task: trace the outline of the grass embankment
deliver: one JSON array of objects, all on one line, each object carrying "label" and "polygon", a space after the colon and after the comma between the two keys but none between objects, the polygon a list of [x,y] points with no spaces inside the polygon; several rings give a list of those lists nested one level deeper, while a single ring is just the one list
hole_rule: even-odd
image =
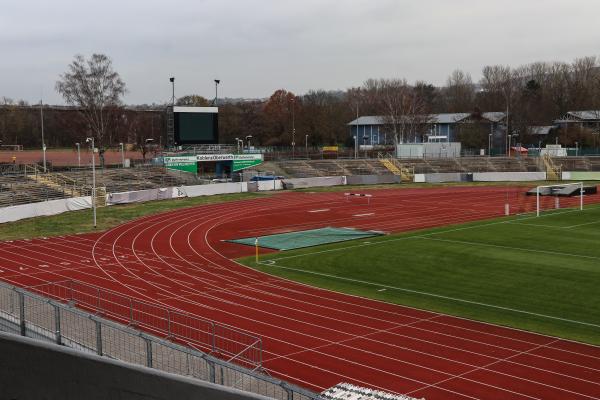
[{"label": "grass embankment", "polygon": [[480,222],[290,251],[264,256],[258,266],[252,258],[241,259],[245,264],[269,273],[320,287],[386,301],[514,327],[600,345],[600,208],[591,205],[587,210],[547,214],[539,218],[523,217]]},{"label": "grass embankment", "polygon": [[186,198],[120,205],[97,208],[97,229],[93,228],[92,210],[86,210],[63,213],[58,215],[33,218],[8,223],[0,224],[0,240],[11,240],[47,236],[47,237],[106,230],[128,221],[148,215],[155,214],[172,210],[199,205],[231,201],[268,196],[270,193],[241,193],[232,194]]}]

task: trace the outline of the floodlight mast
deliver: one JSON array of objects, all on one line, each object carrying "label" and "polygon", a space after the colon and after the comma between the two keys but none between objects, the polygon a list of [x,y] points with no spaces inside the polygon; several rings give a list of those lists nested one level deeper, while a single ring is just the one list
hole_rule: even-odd
[{"label": "floodlight mast", "polygon": [[94,230],[97,226],[96,201],[96,185],[95,162],[95,150],[94,139],[95,138],[91,137],[86,138],[86,143],[91,143],[92,155],[92,198],[93,218],[93,222]]}]

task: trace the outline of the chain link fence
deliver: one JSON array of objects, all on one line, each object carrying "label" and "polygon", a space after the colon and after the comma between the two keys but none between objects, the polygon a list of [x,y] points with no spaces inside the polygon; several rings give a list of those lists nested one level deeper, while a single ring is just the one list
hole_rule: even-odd
[{"label": "chain link fence", "polygon": [[[22,289],[0,282],[0,330],[11,333],[46,341],[52,342],[85,352],[91,353],[167,372],[194,378],[281,400],[317,400],[320,396],[307,390],[269,376],[263,373],[228,362],[203,352],[183,346],[105,319],[74,307],[72,303],[80,300],[71,300],[65,304]],[[96,312],[98,308],[90,307],[90,311]]]}]

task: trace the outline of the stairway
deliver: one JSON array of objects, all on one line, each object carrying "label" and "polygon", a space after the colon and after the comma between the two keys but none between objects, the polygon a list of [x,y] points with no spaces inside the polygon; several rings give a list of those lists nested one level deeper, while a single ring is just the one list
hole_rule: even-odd
[{"label": "stairway", "polygon": [[58,173],[43,172],[37,165],[31,164],[24,165],[24,170],[26,178],[33,180],[67,196],[75,197],[84,196],[85,189],[81,186],[73,179],[62,174]]},{"label": "stairway", "polygon": [[544,170],[545,168],[546,174],[546,179],[549,181],[558,181],[562,180],[562,166],[557,166],[549,155],[546,154],[539,158],[541,158],[543,165]]},{"label": "stairway", "polygon": [[389,155],[384,155],[379,152],[378,157],[379,161],[392,173],[397,176],[400,176],[402,182],[412,182],[414,179],[414,167],[408,167],[401,164],[395,159]]}]

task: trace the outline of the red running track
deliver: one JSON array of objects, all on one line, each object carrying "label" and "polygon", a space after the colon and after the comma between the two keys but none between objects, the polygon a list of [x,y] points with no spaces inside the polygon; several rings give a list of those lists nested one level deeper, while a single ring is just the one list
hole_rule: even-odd
[{"label": "red running track", "polygon": [[[166,305],[247,330],[263,338],[265,369],[274,375],[319,392],[342,381],[429,399],[600,399],[600,348],[579,343],[319,289],[267,275],[240,265],[230,258],[252,254],[253,248],[221,241],[226,239],[326,226],[352,227],[393,232],[502,216],[507,197],[515,209],[530,209],[535,199],[526,199],[518,189],[469,187],[460,188],[373,190],[370,206],[363,197],[346,201],[342,193],[285,193],[257,199],[202,206],[141,218],[102,233],[0,243],[0,280],[23,286],[74,278],[144,300]],[[585,201],[600,201],[596,195]]]}]

